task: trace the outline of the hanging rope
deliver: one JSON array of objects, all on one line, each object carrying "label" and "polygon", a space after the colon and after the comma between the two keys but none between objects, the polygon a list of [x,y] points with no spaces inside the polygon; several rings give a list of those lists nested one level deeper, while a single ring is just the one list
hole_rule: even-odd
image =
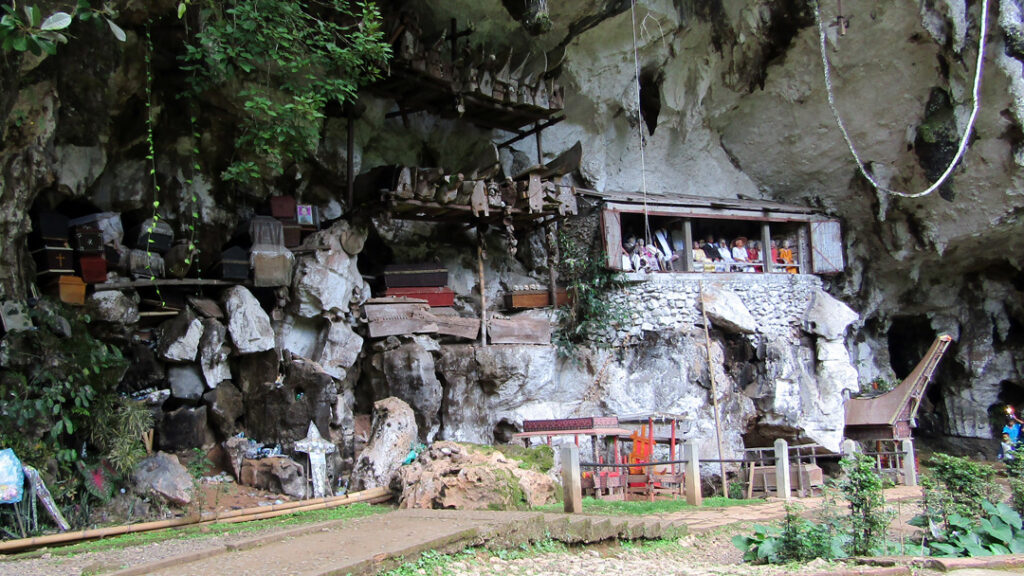
[{"label": "hanging rope", "polygon": [[847,145],[862,175],[878,190],[893,195],[910,198],[926,196],[940,187],[950,176],[965,153],[970,135],[980,108],[980,90],[984,56],[984,44],[987,33],[988,0],[983,0],[977,58],[972,95],[972,110],[956,153],[946,169],[936,182],[922,192],[909,193],[888,189],[877,182],[868,171],[856,149],[836,107],[830,73],[830,67],[827,55],[827,45],[825,31],[821,18],[818,0],[811,0],[814,8],[815,18],[819,33],[820,49],[823,66],[825,84],[829,107]]},{"label": "hanging rope", "polygon": [[636,13],[635,9],[637,0],[631,0],[631,16],[633,49],[635,72],[636,103],[637,111],[637,126],[640,154],[644,211],[645,245],[646,246],[651,244],[651,239],[650,226],[648,212],[646,174],[644,144],[644,139],[642,131],[643,123],[640,102],[640,80],[639,76],[640,72],[638,55],[636,25]]}]

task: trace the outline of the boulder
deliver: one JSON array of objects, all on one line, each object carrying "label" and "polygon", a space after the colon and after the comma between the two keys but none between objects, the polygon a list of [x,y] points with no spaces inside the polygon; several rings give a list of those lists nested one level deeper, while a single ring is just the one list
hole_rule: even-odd
[{"label": "boulder", "polygon": [[703,292],[703,300],[706,312],[713,325],[727,332],[739,334],[748,334],[755,333],[758,329],[758,324],[738,295],[731,291],[717,286],[707,286]]},{"label": "boulder", "polygon": [[241,356],[237,360],[238,386],[244,395],[263,388],[273,386],[280,373],[280,360],[275,350]]},{"label": "boulder", "polygon": [[234,286],[226,291],[223,297],[225,309],[229,319],[228,324],[228,330],[235,347],[241,354],[250,354],[270,350],[275,347],[275,337],[269,317],[255,297],[245,288],[241,286]]},{"label": "boulder", "polygon": [[243,389],[244,397],[246,430],[249,436],[266,444],[287,444],[305,437],[310,420],[314,422],[319,429],[328,431],[331,418],[331,408],[337,400],[337,383],[314,362],[293,356],[293,361],[285,365],[285,372],[279,381],[265,379],[247,389]]},{"label": "boulder", "polygon": [[354,332],[346,322],[332,322],[323,335],[319,349],[312,358],[321,365],[325,372],[340,380],[345,379],[346,371],[354,365],[358,358],[363,346],[363,338]]},{"label": "boulder", "polygon": [[213,390],[206,392],[203,396],[204,403],[208,406],[208,417],[216,431],[220,433],[221,437],[230,437],[235,435],[239,429],[238,420],[244,415],[242,394],[231,381],[223,381]]},{"label": "boulder", "polygon": [[311,253],[299,258],[293,284],[293,297],[298,315],[310,318],[320,315],[324,312],[347,313],[351,304],[358,304],[369,297],[369,289],[357,267],[356,260],[343,246],[342,237],[348,238],[349,248],[355,248],[351,236],[351,225],[342,219],[330,227],[308,237],[304,242],[304,246],[318,248]]},{"label": "boulder", "polygon": [[281,456],[258,459],[243,459],[238,480],[240,484],[274,492],[281,493],[300,499],[306,497],[306,477],[304,467],[290,458]]},{"label": "boulder", "polygon": [[439,414],[443,395],[443,390],[435,372],[435,363],[432,355],[419,341],[411,341],[393,349],[376,354],[372,360],[372,364],[379,372],[379,377],[373,378],[375,398],[394,396],[406,402],[415,412],[420,441],[427,443],[432,441],[440,426]]},{"label": "boulder", "polygon": [[204,405],[197,408],[183,406],[171,412],[165,413],[156,428],[157,443],[160,449],[172,452],[176,452],[201,447],[212,440],[207,424],[207,409]]},{"label": "boulder", "polygon": [[171,392],[171,396],[178,399],[196,403],[202,396],[206,388],[204,385],[202,375],[198,367],[194,364],[186,364],[184,365],[172,365],[167,368],[167,378],[170,384]]},{"label": "boulder", "polygon": [[121,384],[126,391],[131,392],[166,386],[165,381],[166,373],[163,363],[160,362],[152,349],[143,342],[135,342],[128,347],[125,354],[125,358],[127,362],[127,369],[122,379]]},{"label": "boulder", "polygon": [[93,293],[89,298],[88,304],[92,318],[99,321],[129,325],[139,321],[139,311],[138,307],[139,301],[138,295],[134,293],[130,296],[119,290],[106,290]]},{"label": "boulder", "polygon": [[203,327],[203,334],[199,346],[199,358],[203,376],[208,387],[213,388],[223,381],[232,379],[228,358],[230,351],[230,347],[225,345],[227,333],[226,327],[214,318],[207,318],[202,321]]},{"label": "boulder", "polygon": [[153,493],[172,503],[180,505],[190,504],[194,487],[192,479],[185,467],[179,462],[176,456],[162,452],[158,452],[139,463],[132,475],[136,490],[143,494]]},{"label": "boulder", "polygon": [[377,401],[374,405],[372,429],[369,441],[357,459],[351,478],[352,490],[360,490],[383,486],[390,486],[398,471],[417,439],[417,428],[413,411],[405,402],[397,398],[391,397]]},{"label": "boulder", "polygon": [[326,321],[321,317],[309,318],[287,314],[278,329],[281,333],[283,349],[294,355],[315,360]]},{"label": "boulder", "polygon": [[226,457],[227,461],[231,468],[231,471],[236,480],[241,478],[242,465],[247,453],[256,449],[256,443],[250,439],[238,436],[231,436],[225,440],[222,444]]},{"label": "boulder", "polygon": [[202,323],[190,309],[186,308],[174,318],[163,323],[160,328],[160,336],[157,352],[160,357],[168,361],[185,362],[191,362],[195,360],[198,351],[199,343],[203,333]]},{"label": "boulder", "polygon": [[859,315],[847,305],[818,288],[812,295],[810,302],[804,316],[803,327],[806,332],[817,335],[830,340],[841,338],[849,325],[859,319]]},{"label": "boulder", "polygon": [[401,467],[396,483],[402,487],[398,505],[403,508],[447,508],[476,510],[515,509],[527,505],[532,507],[546,504],[555,500],[556,485],[550,476],[536,471],[520,468],[518,461],[510,459],[496,451],[485,453],[451,442],[442,441],[433,444],[410,465]]}]

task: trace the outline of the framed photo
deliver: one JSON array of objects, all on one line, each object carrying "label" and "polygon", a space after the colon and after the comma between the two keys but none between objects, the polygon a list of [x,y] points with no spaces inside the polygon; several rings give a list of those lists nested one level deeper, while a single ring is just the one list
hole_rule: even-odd
[{"label": "framed photo", "polygon": [[315,226],[314,209],[312,205],[305,205],[299,204],[296,208],[296,215],[297,223],[301,225],[311,226]]}]

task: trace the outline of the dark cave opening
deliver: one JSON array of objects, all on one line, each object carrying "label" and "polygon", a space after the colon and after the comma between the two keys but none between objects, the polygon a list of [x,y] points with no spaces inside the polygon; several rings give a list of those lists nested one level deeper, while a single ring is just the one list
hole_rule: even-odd
[{"label": "dark cave opening", "polygon": [[988,409],[989,420],[994,438],[999,438],[1004,425],[1008,423],[1007,413],[1011,406],[1019,416],[1024,408],[1024,382],[1008,380],[1004,380],[1000,384],[996,403],[991,404]]},{"label": "dark cave opening", "polygon": [[520,431],[515,425],[515,424],[506,419],[502,419],[495,426],[493,430],[494,444],[507,444],[511,443],[513,439],[513,435]]},{"label": "dark cave opening", "polygon": [[661,108],[661,88],[664,78],[664,73],[660,67],[645,66],[638,77],[639,87],[639,103],[641,115],[650,135],[654,134]]},{"label": "dark cave opening", "polygon": [[887,334],[888,346],[891,367],[896,376],[901,380],[908,376],[925,355],[936,336],[935,331],[931,328],[929,320],[922,316],[894,317]]}]

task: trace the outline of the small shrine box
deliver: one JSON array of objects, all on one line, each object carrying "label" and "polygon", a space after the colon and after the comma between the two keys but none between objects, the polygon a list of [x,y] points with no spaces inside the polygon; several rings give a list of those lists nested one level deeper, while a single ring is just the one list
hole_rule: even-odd
[{"label": "small shrine box", "polygon": [[36,219],[33,236],[39,240],[41,244],[49,244],[54,243],[63,244],[67,242],[69,238],[69,219],[65,216],[61,214],[53,212],[41,212]]},{"label": "small shrine box", "polygon": [[98,227],[90,225],[80,225],[75,228],[73,239],[74,245],[76,250],[81,253],[96,254],[102,254],[104,251],[102,234]]},{"label": "small shrine box", "polygon": [[[135,229],[132,237],[136,238],[136,248],[143,250],[147,250],[161,254],[165,252],[171,247],[174,235],[171,226],[166,222],[159,220],[154,223],[152,218],[143,222],[140,226]],[[151,233],[150,228],[151,223],[154,225]]]},{"label": "small shrine box", "polygon": [[301,226],[293,221],[294,222],[286,222],[282,223],[284,239],[284,246],[288,248],[298,247],[301,243],[303,230]]},{"label": "small shrine box", "polygon": [[292,196],[278,196],[270,198],[270,208],[271,214],[274,218],[283,219],[296,219],[296,199]]},{"label": "small shrine box", "polygon": [[[546,290],[522,290],[506,293],[504,297],[505,303],[505,307],[511,309],[525,309],[545,307],[550,305],[550,293]],[[565,289],[558,289],[556,293],[557,301],[557,305],[561,306],[567,303],[567,295]]]},{"label": "small shrine box", "polygon": [[448,307],[453,305],[454,301],[454,292],[450,289],[446,287],[408,287],[404,288],[387,288],[385,295],[389,297],[393,296],[419,299],[426,300],[431,307]]},{"label": "small shrine box", "polygon": [[90,284],[104,283],[107,279],[107,263],[104,257],[100,255],[86,255],[84,254],[78,257],[78,270],[81,277],[85,283]]},{"label": "small shrine box", "polygon": [[415,264],[411,265],[390,265],[385,267],[384,276],[385,288],[416,287],[439,287],[446,286],[448,281],[448,272],[446,268],[436,264]]},{"label": "small shrine box", "polygon": [[282,248],[280,252],[266,251],[254,251],[251,255],[253,271],[254,287],[268,287],[285,286],[291,284],[292,274],[293,258],[287,250]]},{"label": "small shrine box", "polygon": [[86,285],[82,278],[75,276],[60,276],[58,283],[58,294],[61,301],[68,304],[82,306],[85,302]]},{"label": "small shrine box", "polygon": [[222,252],[219,264],[220,274],[221,278],[225,280],[234,280],[243,281],[248,279],[250,267],[248,251],[242,247],[236,246],[232,246]]},{"label": "small shrine box", "polygon": [[32,252],[37,268],[37,274],[41,275],[46,274],[74,274],[73,250],[66,245],[60,246],[55,246],[46,246]]}]

